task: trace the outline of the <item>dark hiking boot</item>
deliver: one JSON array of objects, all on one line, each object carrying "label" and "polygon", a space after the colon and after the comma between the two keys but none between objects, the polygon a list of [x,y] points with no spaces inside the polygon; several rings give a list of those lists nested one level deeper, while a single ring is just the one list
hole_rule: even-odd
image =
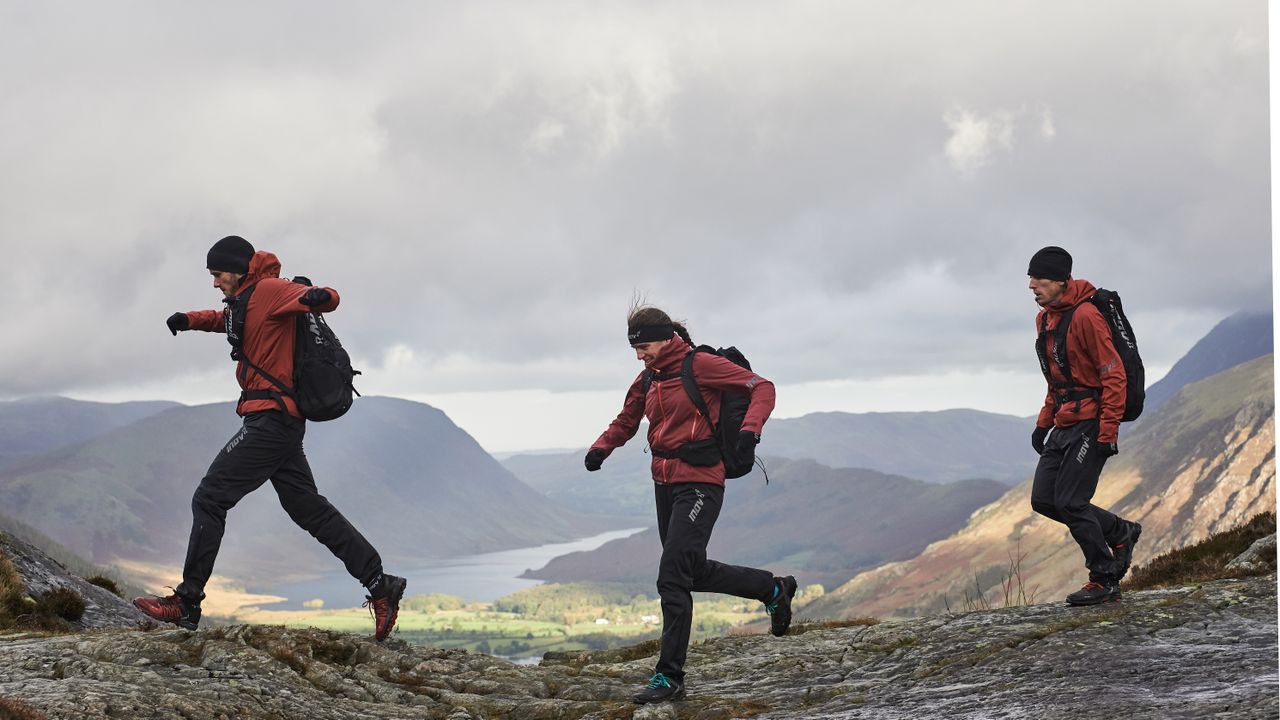
[{"label": "dark hiking boot", "polygon": [[368,607],[375,620],[375,640],[380,641],[385,640],[391,633],[395,625],[398,615],[398,608],[408,582],[402,577],[390,575],[382,575],[375,585],[369,589],[370,593],[362,607]]},{"label": "dark hiking boot", "polygon": [[1139,523],[1125,520],[1126,533],[1119,541],[1111,546],[1114,556],[1120,564],[1117,578],[1117,582],[1126,575],[1132,563],[1133,549],[1141,535],[1142,527]]},{"label": "dark hiking boot", "polygon": [[787,633],[792,619],[791,603],[797,589],[797,582],[793,576],[788,576],[774,579],[774,593],[772,599],[765,603],[766,612],[771,616],[771,623],[770,632],[775,636],[781,637]]},{"label": "dark hiking boot", "polygon": [[1073,606],[1084,606],[1101,604],[1108,602],[1119,601],[1121,597],[1118,581],[1110,578],[1100,582],[1092,580],[1084,585],[1081,589],[1067,596],[1066,603]]},{"label": "dark hiking boot", "polygon": [[171,623],[188,630],[196,630],[200,621],[201,611],[199,606],[190,603],[175,593],[166,597],[141,597],[133,599],[133,605],[147,616],[159,621]]},{"label": "dark hiking boot", "polygon": [[632,697],[635,704],[644,704],[679,699],[684,696],[683,682],[669,678],[662,673],[655,673],[645,688]]}]

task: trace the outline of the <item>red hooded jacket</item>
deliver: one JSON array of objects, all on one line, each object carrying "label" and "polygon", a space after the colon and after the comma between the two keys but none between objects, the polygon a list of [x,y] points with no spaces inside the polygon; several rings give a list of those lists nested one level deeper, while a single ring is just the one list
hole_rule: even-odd
[{"label": "red hooded jacket", "polygon": [[[1087,301],[1097,289],[1087,280],[1070,279],[1060,302],[1041,310],[1036,319],[1036,332],[1040,333],[1041,319],[1047,317],[1046,355],[1051,356],[1053,351],[1053,330],[1057,328],[1065,311],[1076,308],[1067,330],[1067,360],[1077,387],[1101,389],[1101,411],[1095,398],[1069,401],[1057,407],[1051,385],[1037,420],[1037,427],[1067,427],[1082,420],[1099,419],[1098,443],[1117,442],[1119,426],[1124,412],[1126,393],[1126,376],[1123,363],[1113,344],[1109,325],[1098,309]],[[1055,362],[1049,360],[1050,376],[1054,382],[1066,382]]]},{"label": "red hooded jacket", "polygon": [[[677,335],[662,350],[650,368],[653,372],[673,375],[668,380],[652,380],[646,397],[643,388],[644,371],[640,373],[627,392],[622,411],[591,447],[609,452],[623,445],[635,435],[644,416],[649,418],[648,443],[651,448],[669,453],[686,443],[712,438],[711,427],[689,397],[679,376],[683,359],[693,349]],[[728,391],[748,393],[751,398],[741,430],[760,433],[775,404],[776,392],[771,382],[721,357],[707,353],[696,353],[691,369],[712,416],[712,422],[718,424],[721,392]],[[725,478],[723,463],[712,466],[694,466],[677,459],[665,459],[654,455],[651,465],[652,476],[657,483],[709,483],[724,486]]]},{"label": "red hooded jacket", "polygon": [[[244,293],[249,287],[256,286],[245,310],[245,326],[242,350],[244,355],[259,367],[282,382],[292,383],[296,316],[308,312],[331,312],[339,305],[339,295],[331,288],[325,288],[332,297],[327,303],[312,307],[301,304],[298,299],[312,288],[280,278],[280,263],[274,254],[260,250],[254,254],[236,295]],[[226,333],[223,309],[186,312],[190,329]],[[237,363],[236,376],[242,390],[278,390],[271,382],[242,361]],[[255,399],[238,402],[237,413],[243,415],[253,412],[280,409],[273,399]],[[290,415],[302,418],[292,398],[284,395],[283,400]]]}]

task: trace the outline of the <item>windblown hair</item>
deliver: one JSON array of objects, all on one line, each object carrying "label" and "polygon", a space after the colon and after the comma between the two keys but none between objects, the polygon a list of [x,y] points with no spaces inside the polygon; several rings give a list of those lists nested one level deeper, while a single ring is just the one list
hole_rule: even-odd
[{"label": "windblown hair", "polygon": [[688,331],[683,322],[674,320],[664,311],[655,307],[644,305],[637,301],[633,303],[628,316],[628,333],[632,332],[640,326],[670,324],[674,326],[677,334],[689,345],[694,345]]}]

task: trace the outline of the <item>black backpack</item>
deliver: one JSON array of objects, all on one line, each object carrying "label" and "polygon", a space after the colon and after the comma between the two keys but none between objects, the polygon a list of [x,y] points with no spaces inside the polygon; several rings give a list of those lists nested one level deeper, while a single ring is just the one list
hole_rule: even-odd
[{"label": "black backpack", "polygon": [[[359,396],[352,383],[354,376],[362,373],[352,369],[349,356],[320,312],[302,313],[297,317],[292,386],[287,385],[263,370],[243,353],[245,311],[256,284],[236,297],[224,300],[228,306],[224,312],[224,322],[233,360],[242,361],[277,388],[277,390],[243,390],[240,401],[255,399],[274,399],[284,412],[286,406],[280,394],[291,396],[306,420],[323,421],[335,419],[346,413],[353,403],[353,396]],[[309,287],[313,284],[307,277],[297,276],[292,281]]]},{"label": "black backpack", "polygon": [[[1141,415],[1145,399],[1145,370],[1137,346],[1133,328],[1124,312],[1120,296],[1114,290],[1098,289],[1084,302],[1091,302],[1100,312],[1110,327],[1113,344],[1122,361],[1126,374],[1125,404],[1122,421],[1133,421]],[[1046,345],[1048,312],[1043,315],[1036,345],[1036,351],[1044,374],[1054,392],[1059,405],[1071,400],[1078,400],[1088,397],[1101,398],[1101,388],[1079,388],[1071,374],[1066,348],[1067,329],[1076,309],[1072,308],[1064,313],[1055,331],[1052,357],[1048,356]],[[1050,376],[1050,360],[1058,367],[1067,382],[1054,382]]]},{"label": "black backpack", "polygon": [[[719,425],[712,425],[711,414],[698,386],[693,371],[693,361],[696,353],[704,352],[720,356],[750,371],[750,363],[736,347],[714,349],[710,346],[700,344],[684,357],[679,375],[687,395],[712,428],[712,439],[687,443],[670,455],[693,465],[707,466],[723,462],[726,479],[733,479],[749,474],[756,462],[754,452],[740,453],[737,448],[738,437],[750,402],[749,394],[729,392],[721,393]],[[662,375],[647,371],[643,381],[643,389],[646,395],[652,381],[670,379],[671,375]]]}]

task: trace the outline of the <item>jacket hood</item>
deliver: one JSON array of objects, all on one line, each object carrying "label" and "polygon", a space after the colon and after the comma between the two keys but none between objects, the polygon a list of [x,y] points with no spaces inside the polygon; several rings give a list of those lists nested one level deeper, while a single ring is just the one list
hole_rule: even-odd
[{"label": "jacket hood", "polygon": [[273,253],[265,251],[256,251],[249,262],[248,271],[235,295],[240,294],[263,278],[280,278],[281,265],[278,259]]},{"label": "jacket hood", "polygon": [[655,372],[667,373],[679,370],[681,362],[692,348],[678,335],[674,335],[671,340],[659,353],[654,363],[649,369]]},{"label": "jacket hood", "polygon": [[1096,288],[1089,280],[1077,279],[1070,279],[1065,292],[1058,302],[1045,309],[1050,312],[1060,313],[1075,307],[1089,298],[1096,292]]}]

